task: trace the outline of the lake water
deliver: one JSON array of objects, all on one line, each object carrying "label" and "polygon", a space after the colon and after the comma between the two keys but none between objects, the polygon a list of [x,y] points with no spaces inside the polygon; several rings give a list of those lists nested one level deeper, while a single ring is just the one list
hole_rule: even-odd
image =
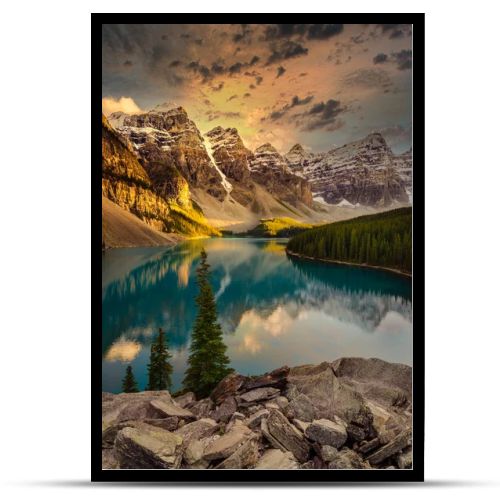
[{"label": "lake water", "polygon": [[169,248],[141,248],[108,250],[103,257],[102,294],[102,370],[104,391],[119,392],[127,364],[131,364],[141,391],[146,385],[150,344],[161,326],[167,333],[172,357],[174,391],[180,389],[189,353],[190,336],[196,314],[195,299],[198,292],[195,275],[201,248],[206,248],[212,273],[211,281],[216,298],[219,318],[232,368],[243,374],[260,374],[283,365],[292,366],[329,361],[345,356],[376,357],[389,361],[412,364],[412,323],[411,280],[382,271],[293,260],[285,255],[286,240],[242,239],[218,238],[207,240],[194,240]]}]

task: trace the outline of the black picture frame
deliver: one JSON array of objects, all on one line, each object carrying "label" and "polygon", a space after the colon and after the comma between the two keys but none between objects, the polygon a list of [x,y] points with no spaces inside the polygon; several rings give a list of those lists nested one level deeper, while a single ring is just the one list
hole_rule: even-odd
[{"label": "black picture frame", "polygon": [[[91,17],[92,85],[91,99],[92,141],[91,193],[92,237],[91,241],[92,261],[92,305],[91,364],[92,387],[91,400],[91,433],[92,439],[91,480],[98,482],[160,482],[168,484],[244,484],[251,485],[281,483],[300,483],[313,484],[358,482],[420,482],[424,480],[424,401],[425,341],[424,337],[425,223],[424,188],[425,183],[424,162],[424,37],[425,17],[424,13],[355,14],[133,14],[92,13]],[[417,165],[413,177],[413,299],[413,469],[397,470],[376,469],[368,470],[331,470],[327,469],[311,470],[194,470],[190,469],[152,470],[103,470],[101,462],[101,392],[102,382],[101,359],[101,322],[102,228],[101,223],[102,205],[101,200],[100,133],[97,125],[100,121],[102,89],[102,25],[120,23],[171,24],[223,24],[241,22],[250,24],[287,23],[295,21],[313,23],[328,20],[349,24],[368,23],[404,23],[413,25],[413,162]]]}]

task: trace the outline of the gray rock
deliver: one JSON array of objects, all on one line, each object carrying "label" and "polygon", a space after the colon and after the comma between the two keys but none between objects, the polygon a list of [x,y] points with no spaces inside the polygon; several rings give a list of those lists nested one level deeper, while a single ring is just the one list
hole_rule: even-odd
[{"label": "gray rock", "polygon": [[295,418],[302,421],[308,422],[312,422],[316,418],[316,414],[315,409],[311,401],[307,395],[303,394],[299,394],[295,399],[291,400],[287,408],[287,412],[291,412],[290,418]]},{"label": "gray rock", "polygon": [[177,405],[172,402],[167,401],[163,399],[153,399],[150,403],[151,406],[160,412],[163,416],[170,417],[177,417],[185,419],[190,419],[194,420],[196,417],[192,412]]},{"label": "gray rock", "polygon": [[259,451],[257,443],[255,439],[250,439],[244,443],[232,454],[217,466],[216,469],[245,469],[252,468],[257,462],[259,458]]},{"label": "gray rock", "polygon": [[184,394],[175,398],[174,399],[175,403],[181,407],[184,408],[188,405],[189,405],[195,402],[196,400],[195,394],[192,392],[188,392]]},{"label": "gray rock", "polygon": [[231,373],[224,378],[215,388],[210,395],[210,399],[218,405],[222,403],[228,396],[234,396],[242,386],[248,379],[248,378],[244,376],[237,373]]},{"label": "gray rock", "polygon": [[190,465],[200,461],[202,458],[205,449],[205,445],[202,441],[196,440],[192,440],[185,449],[183,457],[185,462]]},{"label": "gray rock", "polygon": [[205,418],[209,417],[211,412],[214,408],[214,404],[210,398],[206,398],[188,405],[188,409],[199,419],[201,418]]},{"label": "gray rock", "polygon": [[369,441],[363,442],[359,445],[358,451],[363,454],[366,454],[382,445],[378,437]]},{"label": "gray rock", "polygon": [[300,420],[296,419],[293,419],[293,424],[303,433],[305,433],[310,424],[309,422],[304,422]]},{"label": "gray rock", "polygon": [[241,445],[254,436],[249,428],[241,424],[237,424],[232,427],[230,431],[208,445],[204,451],[203,459],[211,461],[226,458],[233,454]]},{"label": "gray rock", "polygon": [[231,417],[237,410],[237,404],[235,398],[229,395],[214,411],[211,412],[211,416],[214,420],[222,422],[227,423]]},{"label": "gray rock", "polygon": [[275,438],[273,437],[269,431],[268,425],[267,422],[267,418],[266,420],[265,418],[261,420],[261,430],[262,434],[273,447],[280,450],[284,452],[285,452],[289,451]]},{"label": "gray rock", "polygon": [[289,367],[285,366],[277,369],[273,371],[257,377],[252,377],[247,380],[244,385],[243,390],[248,391],[256,388],[265,387],[274,387],[283,390],[287,385],[287,377],[290,371]]},{"label": "gray rock", "polygon": [[119,469],[120,467],[118,459],[116,458],[115,453],[113,449],[102,449],[102,469]]},{"label": "gray rock", "polygon": [[411,444],[411,430],[406,430],[398,435],[391,441],[387,444],[383,446],[368,457],[368,461],[369,461],[371,465],[375,465],[379,464],[388,458],[392,456],[397,453]]},{"label": "gray rock", "polygon": [[324,462],[330,462],[337,458],[339,453],[337,449],[329,445],[323,445],[321,448],[321,454],[320,452],[321,457]]},{"label": "gray rock", "polygon": [[279,396],[273,399],[273,400],[279,408],[280,409],[282,410],[288,406],[289,402],[289,401],[286,397],[282,396]]},{"label": "gray rock", "polygon": [[330,445],[337,449],[344,445],[347,439],[347,433],[345,424],[337,419],[335,421],[324,419],[320,419],[318,420],[314,420],[308,427],[305,433],[308,438],[322,445]]},{"label": "gray rock", "polygon": [[280,406],[273,400],[271,401],[265,402],[264,407],[269,410],[269,411],[274,409],[279,410],[280,410]]},{"label": "gray rock", "polygon": [[347,423],[353,422],[364,427],[369,431],[373,417],[370,410],[366,405],[361,395],[346,384],[338,379],[329,363],[323,363],[319,365],[308,365],[292,368],[289,377],[291,383],[297,386],[297,390],[308,397],[314,408],[317,420],[323,418],[333,420],[336,415]]},{"label": "gray rock", "polygon": [[362,459],[357,453],[352,450],[343,448],[343,450],[339,451],[337,455],[329,462],[328,467],[330,469],[371,469],[370,464]]},{"label": "gray rock", "polygon": [[187,424],[175,431],[175,434],[181,437],[186,447],[191,441],[198,440],[210,436],[217,431],[218,427],[216,422],[211,419],[205,418]]},{"label": "gray rock", "polygon": [[180,464],[182,456],[181,452],[182,438],[166,430],[146,424],[141,424],[135,427],[125,427],[117,433],[115,444],[115,452],[121,468],[132,468],[137,469],[150,468],[161,469],[178,468]]},{"label": "gray rock", "polygon": [[153,419],[145,419],[144,422],[150,425],[156,426],[164,429],[169,431],[173,431],[177,429],[179,425],[180,419],[177,417],[165,417],[167,418]]},{"label": "gray rock", "polygon": [[270,449],[266,450],[255,466],[255,469],[275,469],[279,470],[284,469],[298,469],[299,465],[292,453],[288,451],[284,452],[278,449]]},{"label": "gray rock", "polygon": [[244,405],[248,406],[258,401],[271,399],[272,397],[277,395],[280,391],[277,389],[269,387],[261,387],[242,394],[237,398],[238,403]]},{"label": "gray rock", "polygon": [[270,414],[267,420],[267,424],[270,434],[287,450],[293,453],[293,454],[298,460],[302,462],[306,461],[309,455],[310,448],[309,444],[300,431],[290,423],[284,415],[279,410],[271,410]]},{"label": "gray rock", "polygon": [[412,453],[411,449],[408,451],[404,452],[397,456],[396,461],[399,469],[408,469],[412,467]]},{"label": "gray rock", "polygon": [[262,409],[251,415],[245,420],[245,425],[252,429],[259,427],[261,422],[263,418],[267,418],[269,414],[269,410],[265,409]]}]

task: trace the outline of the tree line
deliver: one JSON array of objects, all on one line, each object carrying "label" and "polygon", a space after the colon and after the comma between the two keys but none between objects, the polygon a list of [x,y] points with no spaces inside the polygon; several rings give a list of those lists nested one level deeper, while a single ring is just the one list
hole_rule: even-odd
[{"label": "tree line", "polygon": [[412,268],[412,211],[411,206],[386,212],[333,223],[308,230],[291,238],[287,245],[289,251],[302,255],[315,258],[379,266],[387,267],[409,272]]},{"label": "tree line", "polygon": [[[188,361],[188,365],[183,382],[183,390],[194,392],[199,399],[208,396],[219,381],[233,370],[229,367],[230,361],[226,354],[226,346],[223,341],[222,330],[217,320],[217,314],[215,298],[209,281],[210,273],[206,252],[203,248],[200,255],[200,263],[196,272],[199,291],[196,301],[198,310],[193,330]],[[150,356],[150,361],[148,365],[148,382],[145,390],[170,390],[172,383],[171,377],[173,368],[169,360],[171,356],[168,345],[168,340],[164,330],[160,327],[158,335],[151,345]],[[129,364],[122,382],[122,392],[139,392],[139,387]]]}]

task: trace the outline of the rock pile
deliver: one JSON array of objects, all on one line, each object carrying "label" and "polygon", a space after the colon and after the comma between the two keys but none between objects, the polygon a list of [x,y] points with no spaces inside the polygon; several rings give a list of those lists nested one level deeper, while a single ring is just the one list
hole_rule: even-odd
[{"label": "rock pile", "polygon": [[208,398],[199,400],[190,392],[174,398],[166,391],[151,391],[127,394],[102,393],[102,468],[124,468],[269,469],[333,469],[412,468],[412,437],[411,368],[405,365],[388,363],[377,359],[343,358],[333,362],[289,368],[283,367],[258,377],[246,377],[234,372],[222,380]]}]

